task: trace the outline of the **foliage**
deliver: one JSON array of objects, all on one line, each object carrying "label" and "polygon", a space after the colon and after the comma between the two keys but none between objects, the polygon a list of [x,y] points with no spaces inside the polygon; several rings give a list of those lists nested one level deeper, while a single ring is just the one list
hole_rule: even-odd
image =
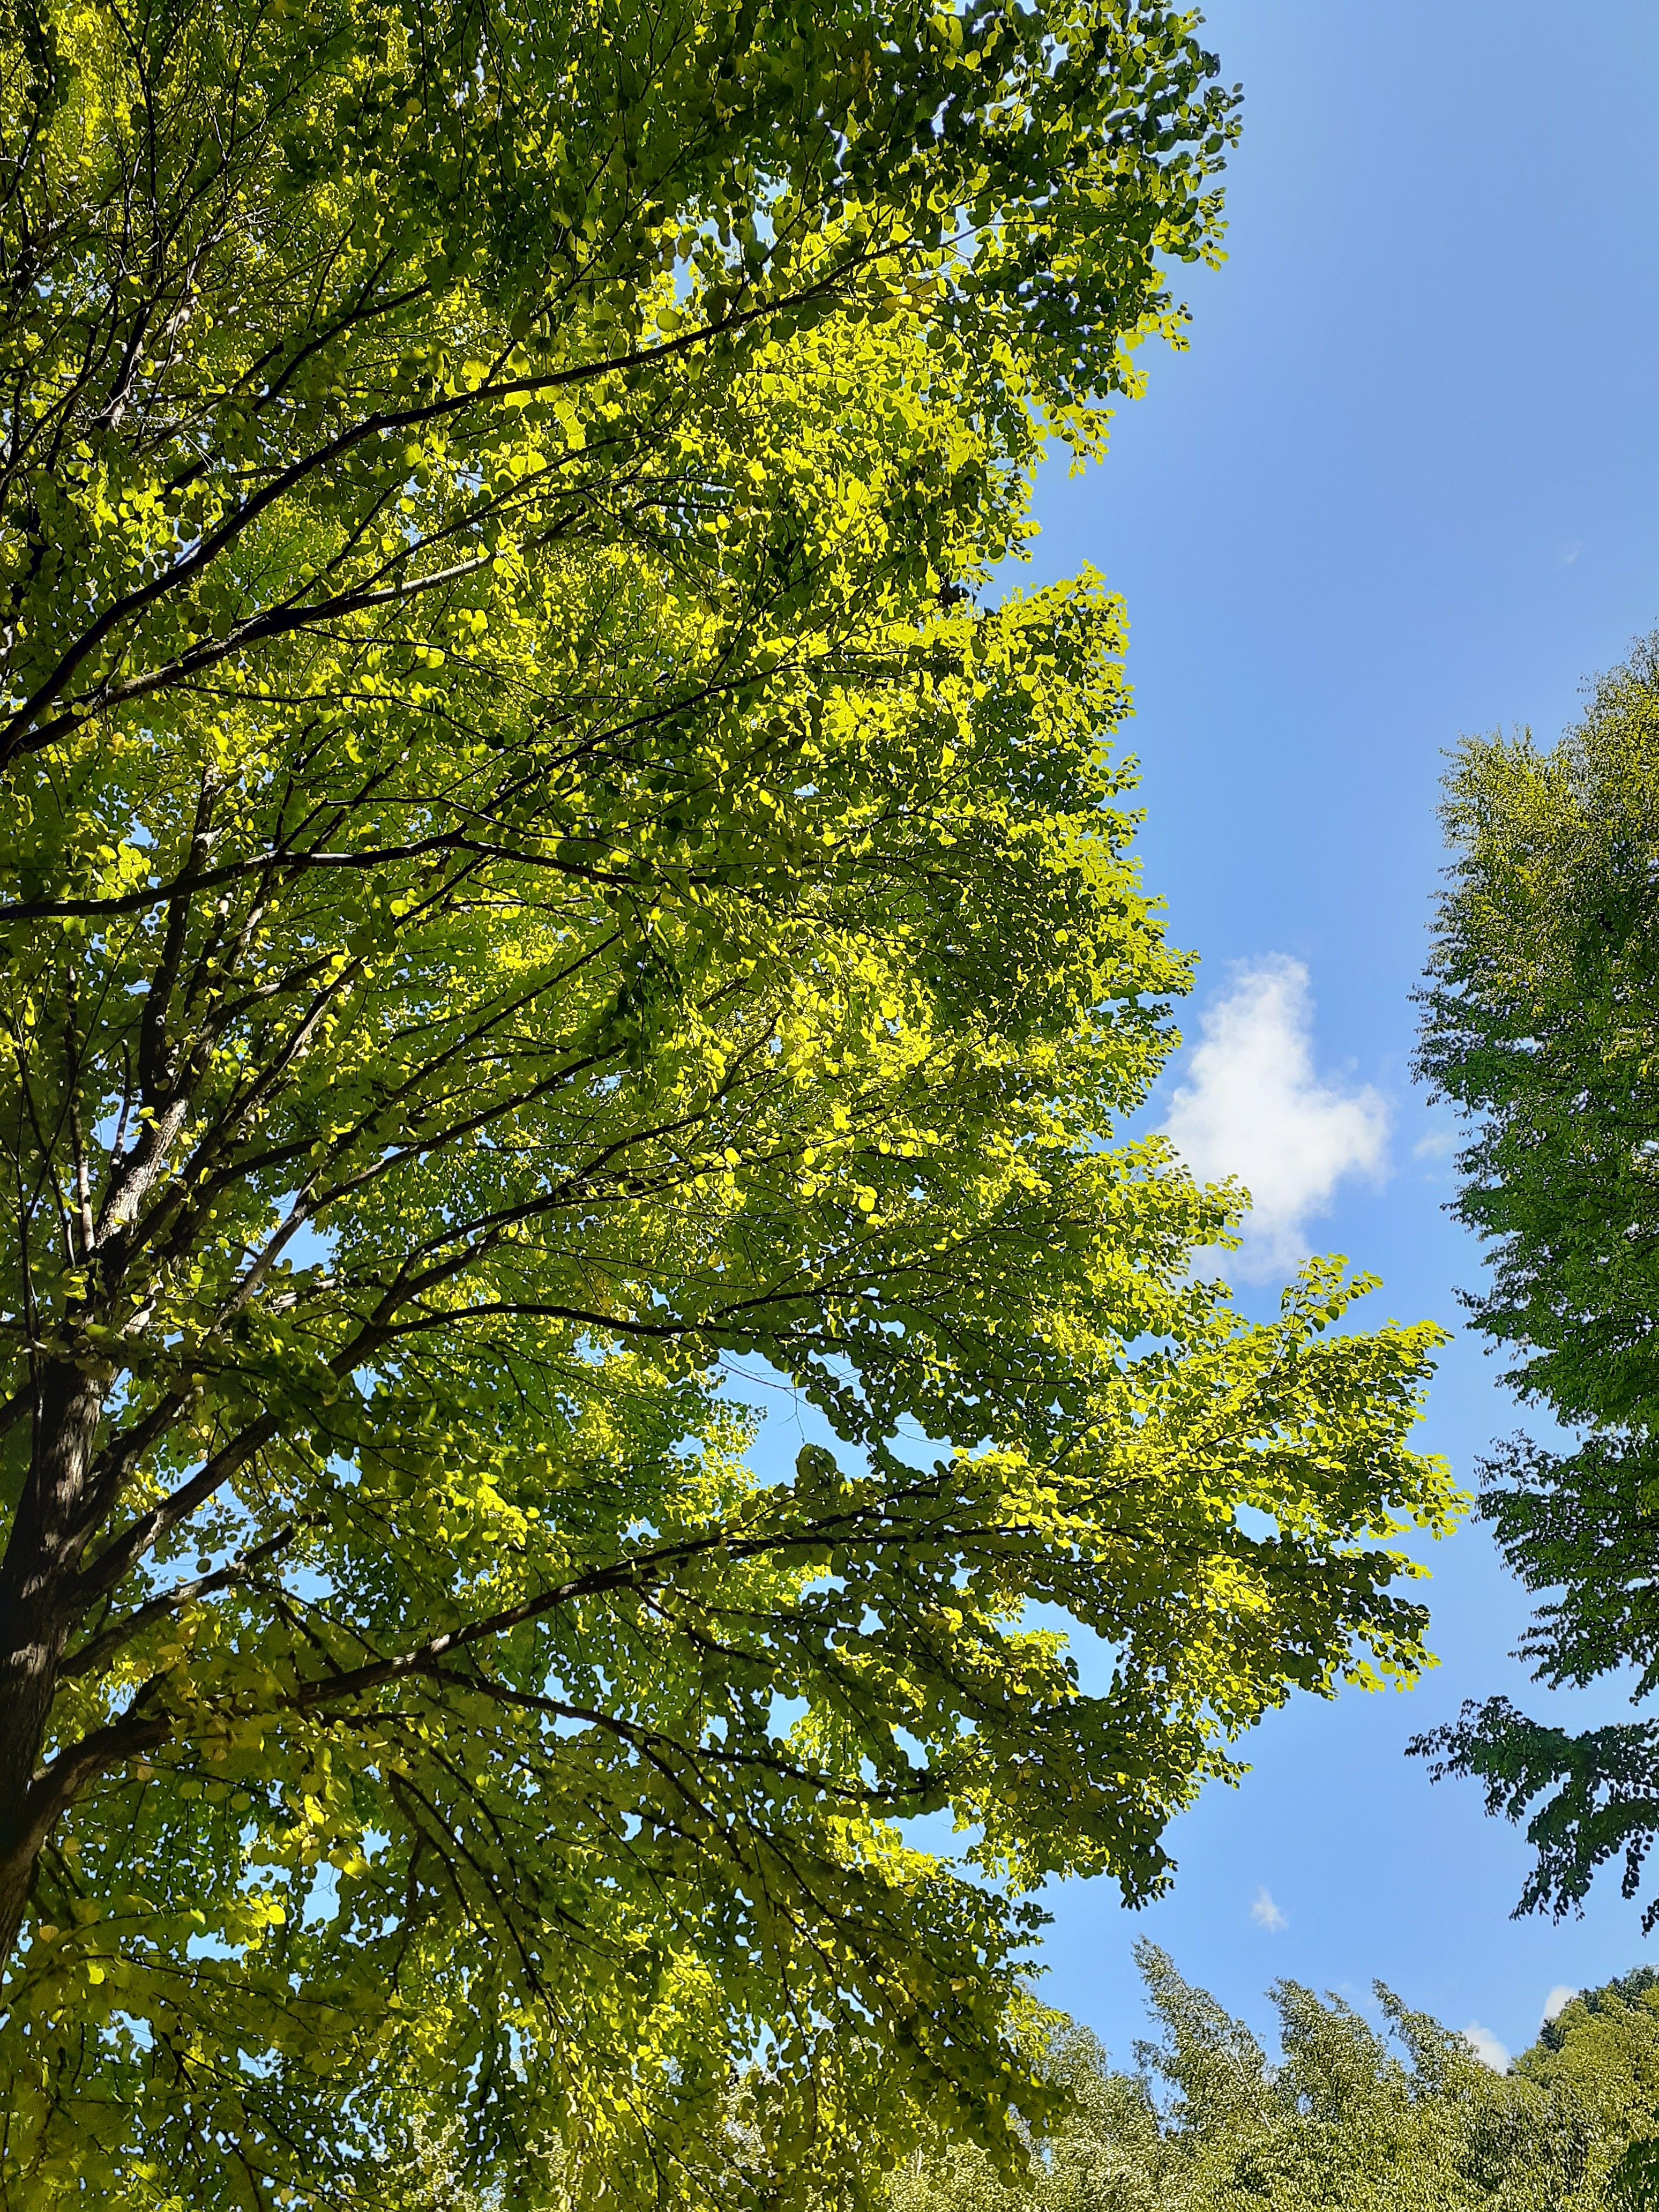
[{"label": "foliage", "polygon": [[[1333,1332],[1358,1288],[1318,1265],[1255,1327],[1188,1264],[1236,1215],[1236,1194],[1199,1192],[1157,1142],[1117,1135],[1171,1047],[1167,1002],[1188,981],[1128,853],[1121,610],[1091,580],[982,609],[976,589],[1021,535],[1042,436],[1092,453],[1139,340],[1181,328],[1161,270],[1216,247],[1213,179],[1233,114],[1185,18],[1128,0],[933,15],[792,5],[509,12],[471,3],[22,4],[0,27],[4,792],[0,842],[5,1560],[0,1570],[0,1943],[7,1949],[0,2203],[409,2207],[439,2201],[787,2203],[844,2187],[846,2131],[946,2110],[1006,2160],[1056,2094],[1006,2020],[1046,1876],[1105,1869],[1135,1899],[1164,1885],[1164,1825],[1290,1690],[1413,1676],[1425,1658],[1392,1532],[1449,1522],[1446,1471],[1406,1449],[1436,1331]],[[726,1364],[748,1358],[803,1392],[836,1443],[763,1480]],[[1035,1606],[1105,1638],[1115,1668],[1094,1695]],[[963,1863],[905,1823],[948,1812]]]},{"label": "foliage", "polygon": [[1659,1996],[1638,1975],[1575,1999],[1504,2076],[1486,2067],[1464,2040],[1376,1985],[1385,2034],[1345,2002],[1285,1981],[1273,1989],[1282,2057],[1270,2062],[1257,2039],[1204,1991],[1188,1984],[1154,1945],[1137,1951],[1160,2039],[1138,2046],[1139,2073],[1115,2072],[1088,2033],[1050,2014],[1050,2064],[1069,2094],[1068,2118],[1034,2150],[1024,2188],[1009,2187],[980,2152],[964,2145],[914,2157],[891,2184],[892,2212],[1625,2212],[1642,2199],[1619,2175],[1659,2120]]},{"label": "foliage", "polygon": [[[1596,686],[1583,723],[1547,754],[1526,737],[1470,743],[1451,780],[1446,815],[1456,860],[1441,912],[1426,1003],[1422,1065],[1433,1084],[1474,1118],[1455,1210],[1491,1246],[1491,1288],[1470,1302],[1476,1325],[1513,1357],[1508,1381],[1578,1436],[1569,1449],[1517,1439],[1493,1455],[1482,1503],[1509,1563],[1530,1589],[1548,1593],[1522,1650],[1549,1684],[1581,1684],[1632,1667],[1638,1704],[1659,1682],[1659,1650],[1650,1594],[1659,1552],[1659,1368],[1653,1336],[1659,1209],[1659,927],[1651,890],[1659,860],[1659,642],[1650,641]],[[1601,1864],[1623,1856],[1625,1894],[1634,1897],[1655,1827],[1659,1731],[1645,1718],[1574,1735],[1538,1724],[1496,1698],[1422,1743],[1449,1771],[1481,1776],[1489,1808],[1524,1819],[1539,1854],[1521,1905],[1563,1911],[1579,1902]]]}]

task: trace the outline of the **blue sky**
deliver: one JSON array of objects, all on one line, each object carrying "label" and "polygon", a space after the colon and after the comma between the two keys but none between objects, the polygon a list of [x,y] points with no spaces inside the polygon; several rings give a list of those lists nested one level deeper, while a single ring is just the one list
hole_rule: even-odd
[{"label": "blue sky", "polygon": [[[1410,1083],[1413,988],[1442,854],[1434,808],[1443,752],[1464,732],[1527,723],[1550,738],[1575,714],[1580,684],[1659,621],[1659,15],[1648,0],[1590,0],[1573,9],[1512,0],[1217,0],[1206,35],[1245,94],[1245,139],[1231,170],[1228,264],[1192,275],[1193,350],[1151,360],[1147,397],[1118,412],[1108,461],[1082,479],[1044,481],[1036,577],[1094,564],[1128,603],[1148,880],[1169,899],[1172,934],[1204,958],[1184,1054],[1164,1091],[1185,1085],[1183,1128],[1216,1165],[1289,1120],[1309,1167],[1341,1175],[1322,1217],[1298,1210],[1295,1159],[1261,1162],[1278,1194],[1258,1255],[1264,1267],[1294,1247],[1340,1250],[1385,1278],[1378,1310],[1456,1322],[1454,1286],[1476,1279],[1479,1255],[1441,1210],[1451,1188],[1433,1116]],[[1233,2008],[1267,2028],[1266,1984],[1284,1974],[1360,1998],[1377,1976],[1460,2029],[1476,2023],[1512,2051],[1530,2041],[1552,1989],[1602,1980],[1652,1952],[1608,1875],[1581,1921],[1511,1920],[1528,1853],[1464,1783],[1432,1785],[1402,1744],[1470,1697],[1501,1689],[1577,1721],[1625,1711],[1613,1693],[1548,1699],[1508,1657],[1528,1610],[1478,1528],[1437,1548],[1428,1595],[1441,1666],[1415,1693],[1297,1702],[1250,1739],[1243,1786],[1211,1793],[1172,1832],[1182,1872],[1170,1901],[1130,1916],[1103,1881],[1056,1891],[1043,1993],[1093,2025],[1121,2059],[1145,2026],[1130,1946],[1146,1932]],[[1522,1421],[1476,1345],[1461,1339],[1446,1353],[1423,1437],[1468,1479],[1482,1446]]]}]

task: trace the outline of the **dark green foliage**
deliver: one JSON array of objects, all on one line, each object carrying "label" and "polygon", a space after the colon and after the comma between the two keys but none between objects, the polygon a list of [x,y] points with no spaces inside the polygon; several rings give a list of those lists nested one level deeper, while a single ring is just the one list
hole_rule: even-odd
[{"label": "dark green foliage", "polygon": [[[1659,642],[1651,639],[1595,688],[1584,720],[1548,754],[1525,738],[1471,741],[1450,780],[1447,817],[1455,857],[1426,989],[1422,1073],[1472,1118],[1455,1211],[1488,1244],[1490,1285],[1468,1301],[1475,1325],[1510,1356],[1508,1382],[1578,1435],[1565,1450],[1516,1438],[1487,1463],[1483,1507],[1510,1566],[1544,1601],[1521,1650],[1550,1686],[1580,1685],[1631,1667],[1638,1705],[1659,1685],[1659,1618],[1652,1601],[1659,1536]],[[1642,1720],[1576,1735],[1537,1725],[1503,1699],[1488,1700],[1415,1747],[1438,1755],[1437,1770],[1480,1777],[1490,1809],[1523,1820],[1539,1853],[1520,1908],[1565,1911],[1581,1901],[1599,1865],[1622,1856],[1625,1893],[1634,1897],[1659,1818],[1659,1727]]]}]

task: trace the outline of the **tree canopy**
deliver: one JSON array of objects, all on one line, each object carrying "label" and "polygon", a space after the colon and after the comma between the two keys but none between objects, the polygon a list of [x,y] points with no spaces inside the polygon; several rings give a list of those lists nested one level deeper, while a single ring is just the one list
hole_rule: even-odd
[{"label": "tree canopy", "polygon": [[1146,1942],[1137,1951],[1157,2035],[1136,2047],[1137,2071],[1114,2070],[1094,2038],[1060,2014],[1032,2019],[1052,2073],[1069,2093],[1067,2116],[1032,2152],[1024,2188],[1009,2188],[980,2151],[962,2143],[913,2156],[891,2185],[893,2212],[1639,2212],[1651,2200],[1632,2179],[1631,2151],[1659,2124],[1659,1995],[1644,1972],[1574,1997],[1504,2075],[1479,2058],[1465,2039],[1376,1985],[1381,2031],[1352,2004],[1286,1980],[1272,1990],[1280,2053],[1273,2059],[1247,2025],[1180,1975],[1165,1953]]},{"label": "tree canopy", "polygon": [[[1186,17],[1137,0],[945,12],[781,6],[496,9],[483,4],[21,4],[0,22],[0,1344],[6,1359],[0,1579],[0,2203],[380,2207],[428,2202],[424,2144],[454,2138],[459,2176],[523,2202],[787,2203],[865,2188],[842,2153],[854,2120],[893,2141],[944,2108],[1006,2160],[1055,2096],[1007,2015],[1045,1877],[1104,1869],[1139,1899],[1169,1878],[1161,1832],[1256,1717],[1295,1689],[1413,1676],[1425,1656],[1391,1534],[1452,1516],[1447,1471],[1407,1448],[1435,1330],[1334,1331],[1358,1284],[1322,1262],[1257,1326],[1188,1264],[1237,1218],[1237,1193],[1200,1191],[1158,1141],[1121,1133],[1172,1045],[1168,1003],[1188,981],[1129,852],[1121,611],[1094,580],[988,604],[1046,435],[1092,454],[1142,339],[1182,333],[1164,271],[1217,248],[1216,173],[1235,113]],[[763,1480],[727,1364],[750,1358],[805,1395],[836,1443]],[[1085,1624],[1113,1652],[1110,1682],[1085,1695],[1057,1621]],[[963,1859],[908,1823],[948,1813]]]},{"label": "tree canopy", "polygon": [[[1659,859],[1659,643],[1650,641],[1595,687],[1584,720],[1549,752],[1523,736],[1468,744],[1449,783],[1447,818],[1455,858],[1425,997],[1423,1069],[1473,1120],[1455,1210],[1488,1243],[1492,1283],[1469,1301],[1475,1324],[1510,1356],[1509,1382],[1577,1436],[1566,1448],[1517,1438],[1492,1455],[1482,1503],[1510,1565],[1529,1589],[1547,1595],[1522,1649],[1544,1681],[1581,1685],[1632,1668],[1634,1702],[1648,1700],[1659,1678],[1659,1635],[1650,1596],[1659,1553],[1659,939],[1652,891]],[[1420,1745],[1449,1770],[1482,1777],[1490,1809],[1528,1820],[1538,1856],[1522,1906],[1571,1910],[1608,1859],[1622,1859],[1625,1894],[1635,1897],[1655,1832],[1659,1736],[1649,1718],[1575,1733],[1531,1721],[1504,1698],[1491,1698]]]}]

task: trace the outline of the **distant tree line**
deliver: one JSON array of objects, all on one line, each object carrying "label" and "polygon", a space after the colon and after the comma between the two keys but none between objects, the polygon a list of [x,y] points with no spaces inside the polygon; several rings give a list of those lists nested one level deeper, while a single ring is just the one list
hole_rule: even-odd
[{"label": "distant tree line", "polygon": [[1248,2027],[1179,1974],[1165,1953],[1144,1942],[1138,1954],[1158,2035],[1137,2047],[1135,2071],[1116,2070],[1091,2033],[1060,2015],[1047,2016],[1048,2064],[1070,2096],[1070,2118],[1030,2154],[1027,2174],[1011,2185],[976,2148],[956,2143],[911,2157],[890,2184],[894,2212],[1638,2212],[1657,2200],[1643,2180],[1641,2147],[1659,2125],[1659,1974],[1647,1966],[1574,1999],[1504,2074],[1483,2063],[1466,2039],[1377,1984],[1380,2028],[1347,2002],[1288,1981],[1273,1987],[1282,2056],[1275,2062]]}]

